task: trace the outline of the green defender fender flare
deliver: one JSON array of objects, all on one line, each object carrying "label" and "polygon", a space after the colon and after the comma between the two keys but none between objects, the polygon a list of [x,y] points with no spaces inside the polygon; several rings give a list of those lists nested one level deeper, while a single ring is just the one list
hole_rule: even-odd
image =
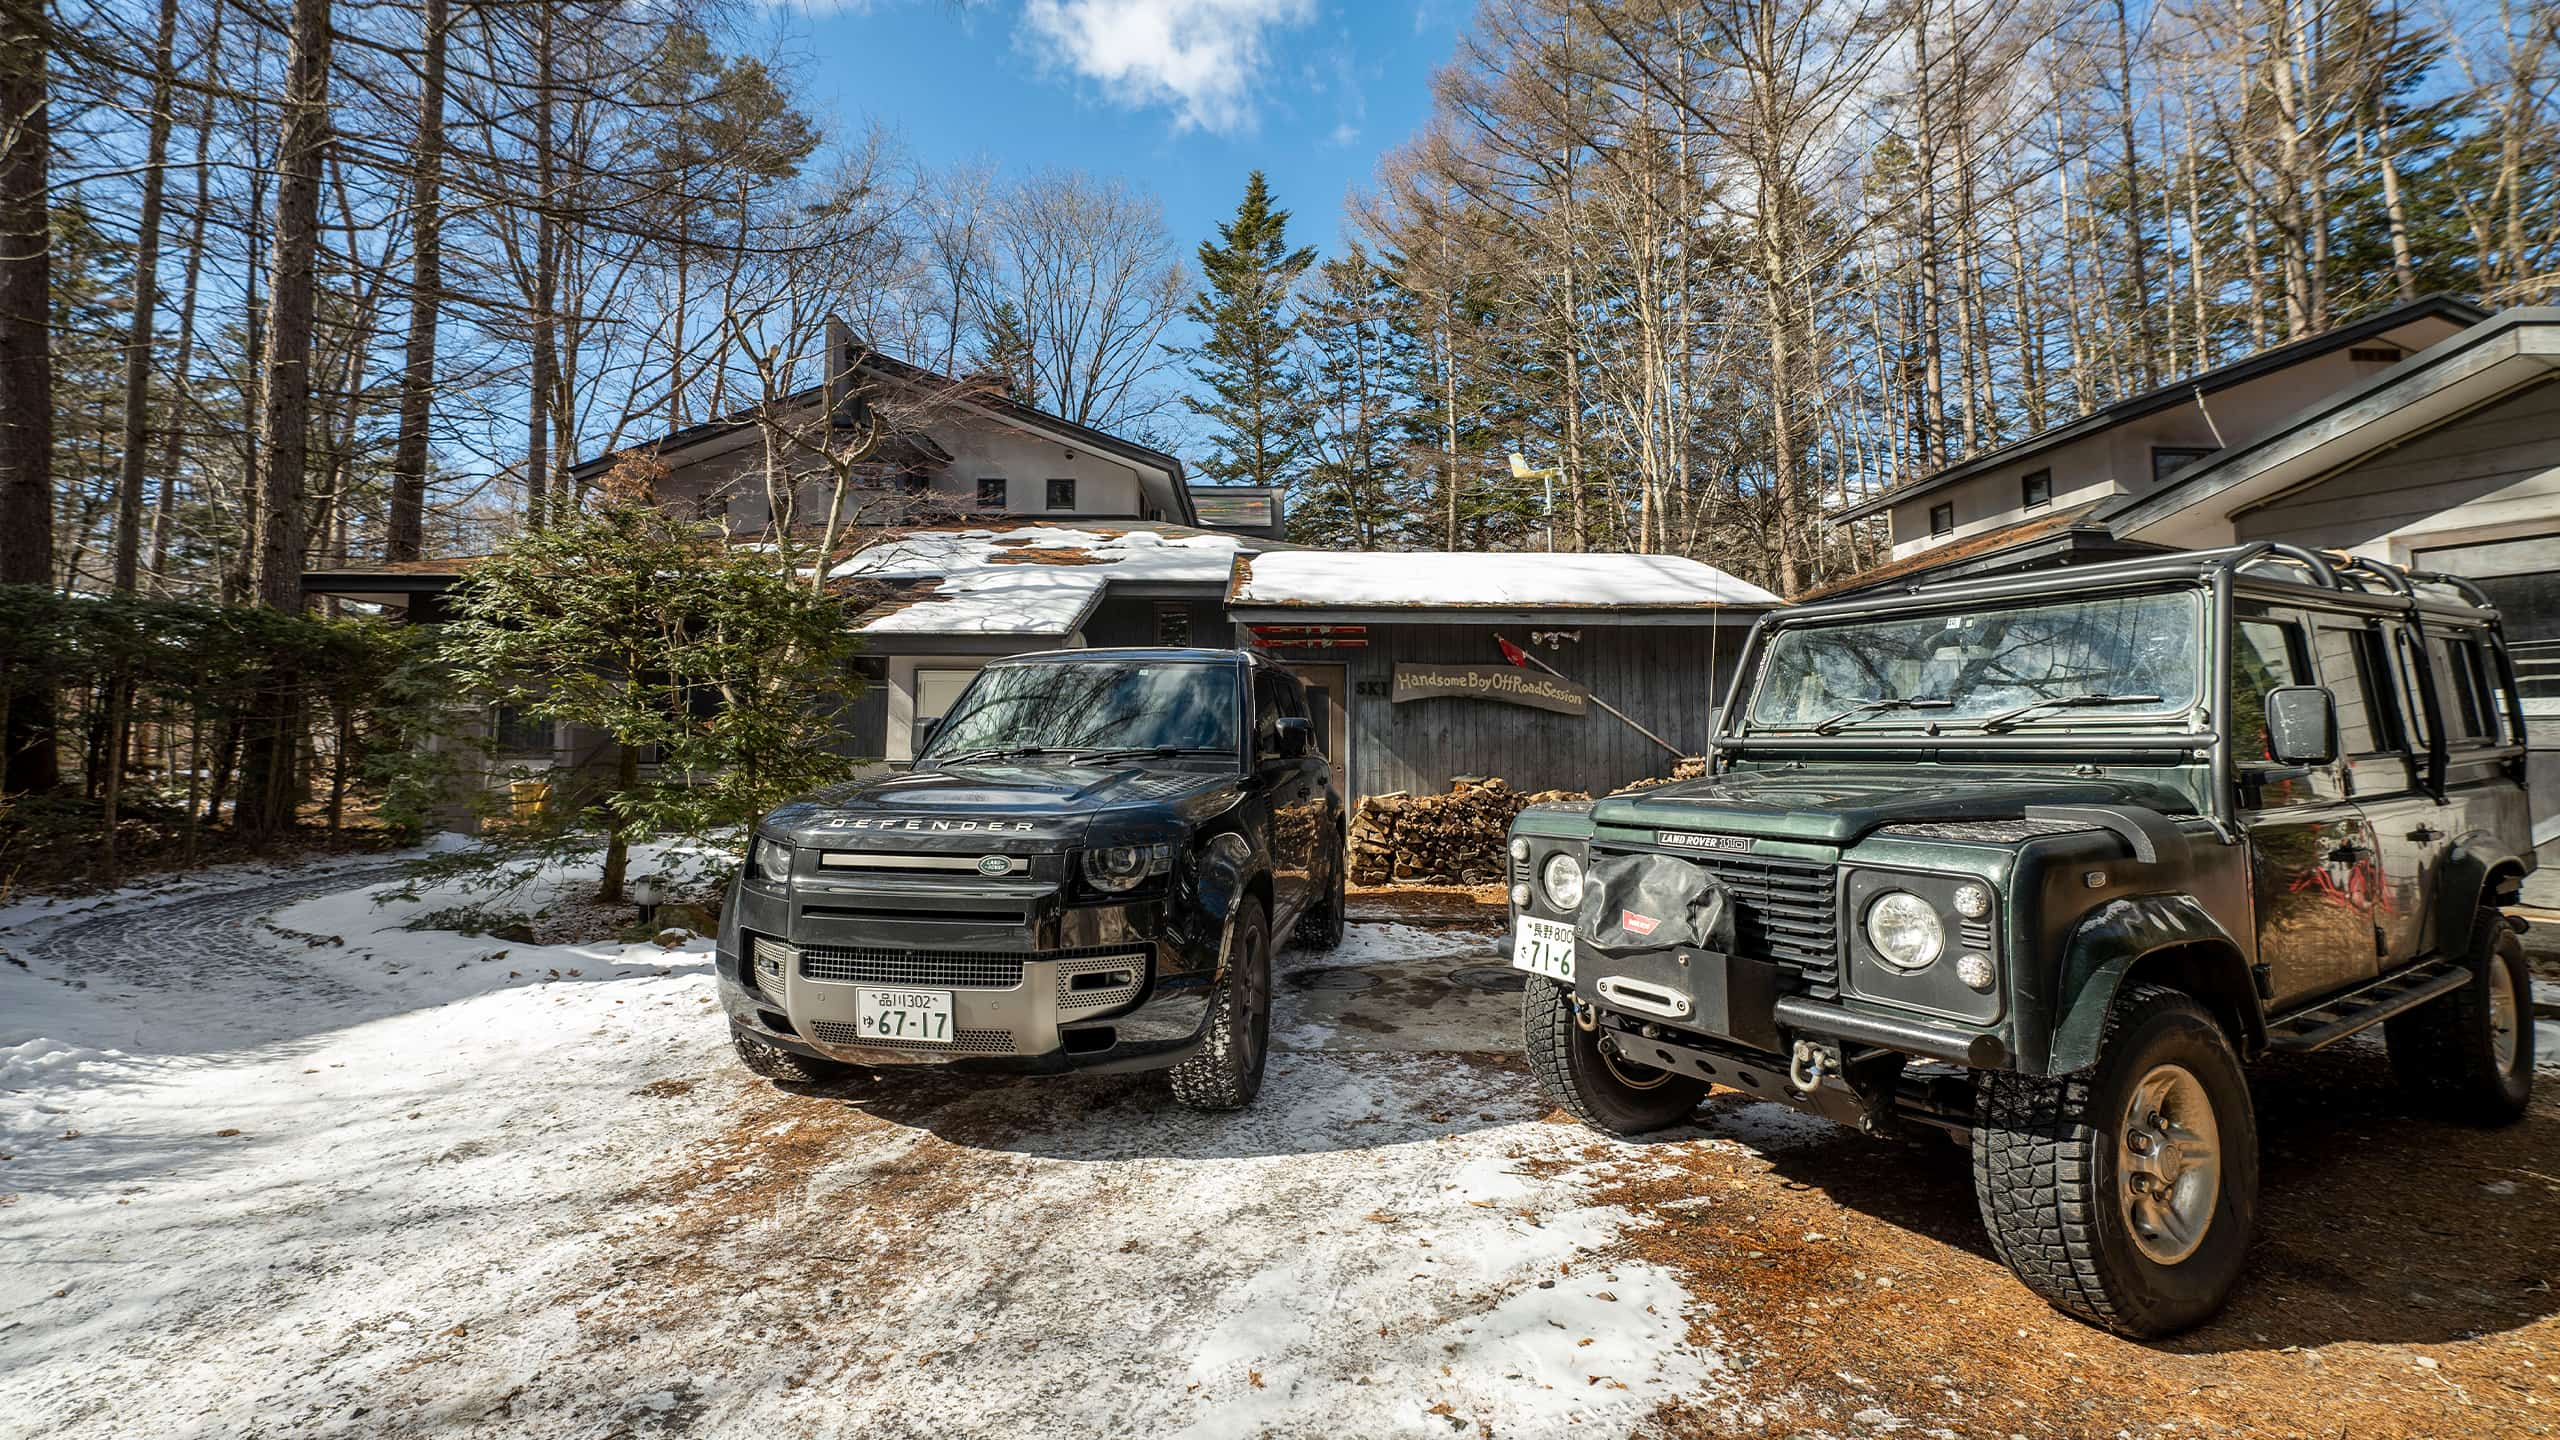
[{"label": "green defender fender flare", "polygon": [[2490,835],[2476,833],[2461,837],[2445,856],[2434,891],[2440,900],[2429,942],[2436,954],[2452,956],[2467,955],[2473,942],[2474,915],[2480,906],[2499,904],[2499,890],[2520,881],[2530,868],[2524,860]]},{"label": "green defender fender flare", "polygon": [[2147,960],[2174,955],[2176,968],[2165,976],[2195,991],[2212,1007],[2229,1012],[2243,1033],[2236,1037],[2244,1054],[2254,1052],[2264,1037],[2263,1009],[2248,971],[2245,950],[2192,895],[2169,893],[2114,898],[2088,911],[2074,927],[2064,955],[2045,1074],[2068,1074],[2096,1064],[2113,1002],[2126,977]]}]

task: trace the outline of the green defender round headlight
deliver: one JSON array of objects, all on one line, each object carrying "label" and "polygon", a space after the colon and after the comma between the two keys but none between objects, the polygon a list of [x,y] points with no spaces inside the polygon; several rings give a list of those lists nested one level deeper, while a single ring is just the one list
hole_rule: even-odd
[{"label": "green defender round headlight", "polygon": [[1869,904],[1865,919],[1866,936],[1877,953],[1887,963],[1903,970],[1918,970],[1936,961],[1944,947],[1944,930],[1935,908],[1923,898],[1905,890],[1886,891]]},{"label": "green defender round headlight", "polygon": [[789,846],[758,835],[753,842],[755,869],[766,883],[777,887],[788,886],[792,869],[792,852]]},{"label": "green defender round headlight", "polygon": [[1584,890],[1584,872],[1579,860],[1571,853],[1557,853],[1548,859],[1541,871],[1541,885],[1549,906],[1560,912],[1577,912],[1581,906]]}]

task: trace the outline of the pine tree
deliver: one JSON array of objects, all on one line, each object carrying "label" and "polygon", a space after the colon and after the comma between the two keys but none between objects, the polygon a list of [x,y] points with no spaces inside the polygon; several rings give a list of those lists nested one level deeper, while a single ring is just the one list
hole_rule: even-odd
[{"label": "pine tree", "polygon": [[1202,243],[1197,252],[1205,284],[1184,314],[1207,331],[1207,339],[1184,352],[1208,395],[1190,397],[1188,405],[1215,425],[1212,455],[1197,466],[1203,477],[1223,484],[1283,485],[1294,475],[1306,446],[1305,427],[1289,382],[1290,358],[1296,336],[1295,317],[1289,313],[1292,287],[1315,258],[1312,248],[1287,249],[1285,232],[1290,213],[1272,207],[1264,175],[1252,171],[1234,221],[1218,226],[1219,240]]},{"label": "pine tree", "polygon": [[1291,538],[1299,542],[1366,550],[1386,548],[1398,540],[1410,507],[1398,474],[1399,411],[1405,403],[1393,365],[1394,336],[1389,316],[1397,300],[1392,283],[1363,247],[1355,244],[1348,256],[1323,262],[1301,316],[1306,351],[1300,388],[1311,406],[1307,468],[1287,510]]}]

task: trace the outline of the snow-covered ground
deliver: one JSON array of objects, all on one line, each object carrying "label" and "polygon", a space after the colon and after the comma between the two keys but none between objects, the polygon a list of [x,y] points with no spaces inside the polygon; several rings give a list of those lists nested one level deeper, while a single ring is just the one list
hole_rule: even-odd
[{"label": "snow-covered ground", "polygon": [[[1604,1165],[1621,1178],[1645,1153],[1548,1120],[1516,1061],[1437,1048],[1440,1039],[1337,1032],[1318,989],[1285,983],[1268,1087],[1250,1112],[1208,1117],[1177,1110],[1154,1077],[991,1082],[925,1074],[791,1094],[737,1068],[713,1004],[708,943],[535,947],[397,927],[435,898],[377,908],[362,891],[389,873],[363,860],[292,871],[236,871],[89,903],[0,913],[0,1435],[1306,1435],[1630,1433],[1667,1402],[1714,1414],[1730,1392],[1710,1306],[1620,1245],[1640,1220],[1592,1200]],[[1322,966],[1493,965],[1478,937],[1369,926]],[[1742,1110],[1722,1144],[1786,1147],[1807,1132]]]}]

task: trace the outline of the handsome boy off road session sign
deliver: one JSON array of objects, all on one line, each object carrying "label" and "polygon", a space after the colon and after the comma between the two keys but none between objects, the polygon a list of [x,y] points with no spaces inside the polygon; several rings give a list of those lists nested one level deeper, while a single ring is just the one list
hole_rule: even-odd
[{"label": "handsome boy off road session sign", "polygon": [[1394,666],[1391,704],[1438,698],[1470,698],[1506,703],[1575,716],[1586,715],[1590,701],[1586,687],[1558,676],[1535,673],[1508,665],[1475,665],[1399,662]]}]

